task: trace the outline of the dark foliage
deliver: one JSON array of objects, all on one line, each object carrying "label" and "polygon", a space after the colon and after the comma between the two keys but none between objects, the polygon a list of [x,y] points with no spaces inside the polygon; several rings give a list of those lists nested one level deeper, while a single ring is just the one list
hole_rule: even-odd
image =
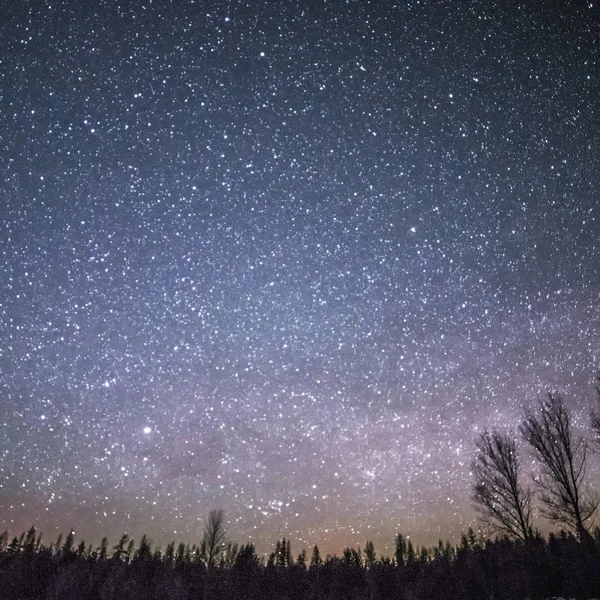
[{"label": "dark foliage", "polygon": [[72,534],[63,541],[45,547],[35,529],[31,529],[10,543],[7,533],[0,535],[0,589],[4,600],[88,599],[93,600],[347,600],[410,600],[481,599],[510,600],[522,598],[539,599],[555,596],[589,598],[600,595],[600,536],[584,543],[571,533],[552,534],[548,539],[535,535],[525,540],[515,539],[477,540],[472,532],[463,536],[458,547],[440,541],[436,548],[409,551],[408,544],[401,535],[397,539],[398,550],[394,559],[378,556],[372,544],[366,545],[364,553],[348,547],[341,557],[328,557],[322,561],[316,549],[307,568],[305,551],[298,561],[293,562],[289,541],[277,542],[275,551],[266,565],[257,555],[252,544],[241,546],[231,560],[212,560],[210,568],[198,547],[170,544],[164,553],[153,549],[145,535],[135,548],[126,535],[117,543],[111,558],[107,552],[107,539],[96,549],[80,544],[76,548]]}]

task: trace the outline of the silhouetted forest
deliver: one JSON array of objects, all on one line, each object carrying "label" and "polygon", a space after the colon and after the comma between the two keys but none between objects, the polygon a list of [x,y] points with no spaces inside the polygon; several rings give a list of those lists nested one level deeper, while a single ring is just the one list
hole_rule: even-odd
[{"label": "silhouetted forest", "polygon": [[552,534],[546,539],[536,534],[526,540],[504,538],[479,540],[471,530],[456,547],[440,541],[436,548],[415,548],[399,534],[396,539],[396,554],[390,558],[378,556],[372,544],[368,543],[363,551],[348,548],[339,556],[321,558],[316,546],[309,558],[303,550],[294,560],[289,542],[279,541],[266,562],[257,556],[253,545],[226,544],[213,564],[207,560],[206,547],[170,544],[163,550],[153,548],[145,537],[136,545],[126,535],[112,548],[105,538],[97,549],[82,542],[75,548],[72,533],[48,546],[33,528],[10,542],[3,533],[0,548],[0,596],[6,600],[44,599],[79,600],[200,600],[302,600],[323,599],[338,600],[435,599],[493,600],[541,599],[559,595],[571,598],[591,598],[600,594],[600,536],[596,534],[583,542],[570,533]]},{"label": "silhouetted forest", "polygon": [[[197,546],[171,543],[164,549],[154,547],[145,535],[137,544],[126,534],[112,547],[105,537],[98,547],[75,541],[73,531],[46,545],[35,527],[10,541],[7,531],[0,536],[0,598],[4,600],[220,600],[455,600],[535,600],[559,596],[582,599],[600,596],[600,528],[592,529],[600,501],[597,493],[586,483],[589,442],[573,426],[570,412],[560,396],[551,394],[535,410],[525,412],[520,428],[521,440],[538,463],[538,472],[533,480],[525,478],[520,457],[522,447],[514,433],[484,430],[476,441],[477,453],[472,465],[473,479],[472,498],[480,513],[483,535],[476,536],[471,528],[457,546],[440,540],[435,548],[415,548],[411,540],[398,533],[395,538],[395,551],[392,557],[380,556],[370,540],[361,549],[346,548],[340,556],[322,556],[316,545],[309,556],[304,548],[295,558],[289,540],[279,540],[268,557],[260,557],[252,544],[239,546],[228,538],[223,510],[212,510],[208,516],[201,541]],[[534,501],[541,515],[560,527],[560,533],[543,537],[533,525]],[[589,416],[596,444],[600,438],[600,382],[598,378],[597,401]]]}]

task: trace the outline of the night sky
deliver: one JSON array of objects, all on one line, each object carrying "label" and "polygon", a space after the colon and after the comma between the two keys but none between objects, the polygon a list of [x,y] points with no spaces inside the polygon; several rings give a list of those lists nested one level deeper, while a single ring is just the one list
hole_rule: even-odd
[{"label": "night sky", "polygon": [[231,537],[269,551],[279,537],[290,537],[294,554],[317,543],[325,554],[373,540],[377,552],[388,552],[398,531],[425,545],[457,536],[477,521],[470,497],[473,441],[483,426],[516,428],[524,407],[558,387],[582,424],[593,399],[593,379],[600,362],[600,11],[595,2],[387,1],[65,1],[5,2],[0,21],[0,525],[16,535],[34,523],[49,540],[72,527],[88,541],[146,533],[162,547],[172,539],[198,543],[209,509],[225,509]]}]

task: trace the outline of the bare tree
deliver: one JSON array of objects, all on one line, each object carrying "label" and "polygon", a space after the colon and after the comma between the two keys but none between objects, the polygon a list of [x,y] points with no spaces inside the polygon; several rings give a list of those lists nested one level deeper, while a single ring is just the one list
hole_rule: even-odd
[{"label": "bare tree", "polygon": [[596,436],[596,442],[600,444],[600,375],[596,377],[596,399],[595,408],[592,409],[590,415],[590,422]]},{"label": "bare tree", "polygon": [[532,497],[531,490],[523,488],[520,482],[521,466],[515,439],[509,435],[493,431],[484,430],[476,441],[478,452],[472,466],[474,478],[473,499],[484,523],[495,533],[501,532],[520,539],[526,540],[532,537],[531,505]]},{"label": "bare tree", "polygon": [[204,556],[209,568],[214,567],[216,559],[223,550],[226,542],[225,514],[223,510],[211,510],[205,526],[201,548],[201,554]]},{"label": "bare tree", "polygon": [[536,482],[541,491],[542,512],[551,520],[564,525],[573,530],[582,541],[590,538],[589,530],[599,502],[584,486],[586,468],[587,442],[581,436],[574,436],[570,414],[559,395],[549,394],[547,400],[541,403],[539,415],[527,412],[521,426],[521,433],[532,449],[541,466],[541,472]]}]

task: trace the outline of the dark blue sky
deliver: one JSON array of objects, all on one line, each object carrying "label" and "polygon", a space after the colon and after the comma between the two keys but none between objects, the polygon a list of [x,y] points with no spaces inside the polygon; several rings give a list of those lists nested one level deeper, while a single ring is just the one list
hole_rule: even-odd
[{"label": "dark blue sky", "polygon": [[452,537],[476,521],[469,499],[474,437],[483,426],[516,427],[525,406],[558,387],[584,423],[600,358],[599,82],[600,14],[595,4],[462,2],[231,2],[208,2],[33,2],[12,4],[0,22],[0,155],[2,211],[0,242],[0,521],[15,533],[34,523],[49,536],[72,527],[87,539],[145,532],[162,545],[172,538],[196,541],[209,509],[225,508],[232,537],[268,548],[284,534],[299,548],[317,543],[327,552],[373,539],[381,552],[399,530],[423,544]]}]

